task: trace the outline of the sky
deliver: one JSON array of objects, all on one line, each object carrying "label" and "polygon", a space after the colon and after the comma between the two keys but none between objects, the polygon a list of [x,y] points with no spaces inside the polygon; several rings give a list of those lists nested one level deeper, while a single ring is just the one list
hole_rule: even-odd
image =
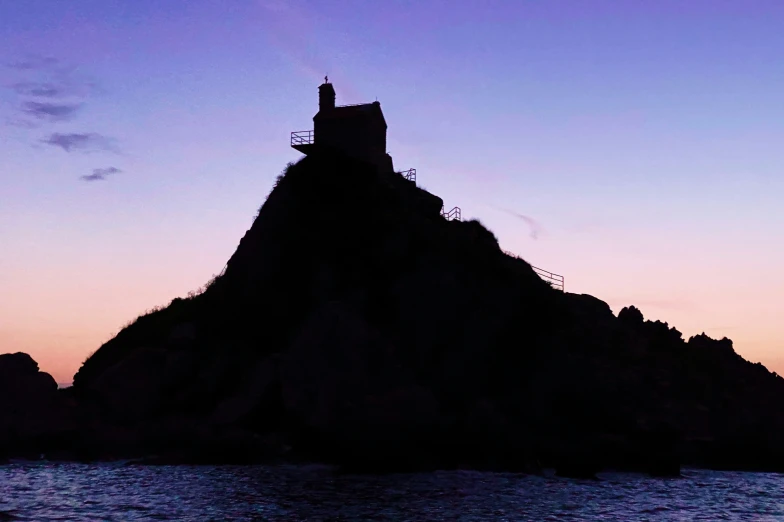
[{"label": "sky", "polygon": [[84,359],[140,313],[198,288],[223,268],[284,165],[301,157],[289,144],[289,132],[310,129],[317,106],[317,87],[328,74],[342,105],[380,100],[388,125],[388,148],[398,169],[416,168],[419,184],[490,228],[503,246],[537,266],[564,275],[567,291],[596,295],[617,311],[636,304],[647,318],[664,320],[688,336],[700,333],[733,338],[737,353],[784,375],[784,322],[779,319],[784,287],[784,73],[784,3],[777,0],[624,0],[386,0],[133,0],[0,0],[0,271],[0,353],[25,351],[61,383],[68,383]]}]

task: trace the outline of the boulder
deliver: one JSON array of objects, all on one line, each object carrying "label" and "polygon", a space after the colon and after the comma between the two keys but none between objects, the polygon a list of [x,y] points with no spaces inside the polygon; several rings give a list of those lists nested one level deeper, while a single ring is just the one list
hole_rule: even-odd
[{"label": "boulder", "polygon": [[0,383],[14,379],[24,379],[39,372],[38,364],[33,360],[31,356],[25,353],[19,352],[0,355]]},{"label": "boulder", "polygon": [[42,453],[51,449],[56,438],[69,428],[67,411],[58,393],[58,385],[51,375],[39,371],[38,365],[28,354],[22,353],[0,355],[0,455],[37,457]]}]

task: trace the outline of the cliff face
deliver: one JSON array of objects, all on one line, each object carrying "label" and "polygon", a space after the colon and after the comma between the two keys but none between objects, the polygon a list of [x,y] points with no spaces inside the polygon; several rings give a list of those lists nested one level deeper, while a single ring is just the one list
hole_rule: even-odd
[{"label": "cliff face", "polygon": [[526,262],[503,255],[493,234],[477,222],[447,221],[440,217],[441,200],[395,174],[339,156],[320,154],[304,158],[281,178],[219,278],[200,296],[175,300],[166,308],[138,319],[88,359],[75,377],[74,392],[92,422],[86,436],[98,455],[161,453],[190,447],[190,455],[224,457],[228,446],[242,449],[229,457],[242,461],[280,456],[314,459],[380,470],[462,466],[530,470],[539,465],[594,460],[583,467],[609,465],[650,470],[656,454],[704,465],[784,468],[781,449],[784,380],[736,356],[730,340],[715,341],[701,335],[686,341],[666,324],[646,322],[635,307],[614,316],[606,304],[590,296],[559,293],[540,279]]}]

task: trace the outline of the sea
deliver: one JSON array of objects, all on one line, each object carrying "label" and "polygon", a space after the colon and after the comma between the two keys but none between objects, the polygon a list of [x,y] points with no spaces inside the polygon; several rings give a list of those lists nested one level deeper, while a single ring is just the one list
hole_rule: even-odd
[{"label": "sea", "polygon": [[93,465],[65,463],[19,462],[0,466],[0,521],[445,521],[784,521],[784,477],[776,474],[684,470],[682,478],[658,479],[636,474],[602,473],[596,481],[516,474],[457,471],[379,476],[339,474],[326,466],[140,466],[117,463]]}]

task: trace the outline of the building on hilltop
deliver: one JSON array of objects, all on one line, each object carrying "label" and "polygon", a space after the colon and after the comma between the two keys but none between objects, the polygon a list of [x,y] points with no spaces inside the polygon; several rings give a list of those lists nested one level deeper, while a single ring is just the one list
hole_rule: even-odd
[{"label": "building on hilltop", "polygon": [[371,162],[386,170],[393,170],[392,159],[386,152],[386,137],[387,125],[379,102],[353,105],[336,106],[336,94],[333,86],[325,76],[325,83],[319,86],[319,110],[313,118],[314,126],[312,131],[291,132],[291,147],[307,155],[317,148],[324,147],[335,148],[354,157]]}]

